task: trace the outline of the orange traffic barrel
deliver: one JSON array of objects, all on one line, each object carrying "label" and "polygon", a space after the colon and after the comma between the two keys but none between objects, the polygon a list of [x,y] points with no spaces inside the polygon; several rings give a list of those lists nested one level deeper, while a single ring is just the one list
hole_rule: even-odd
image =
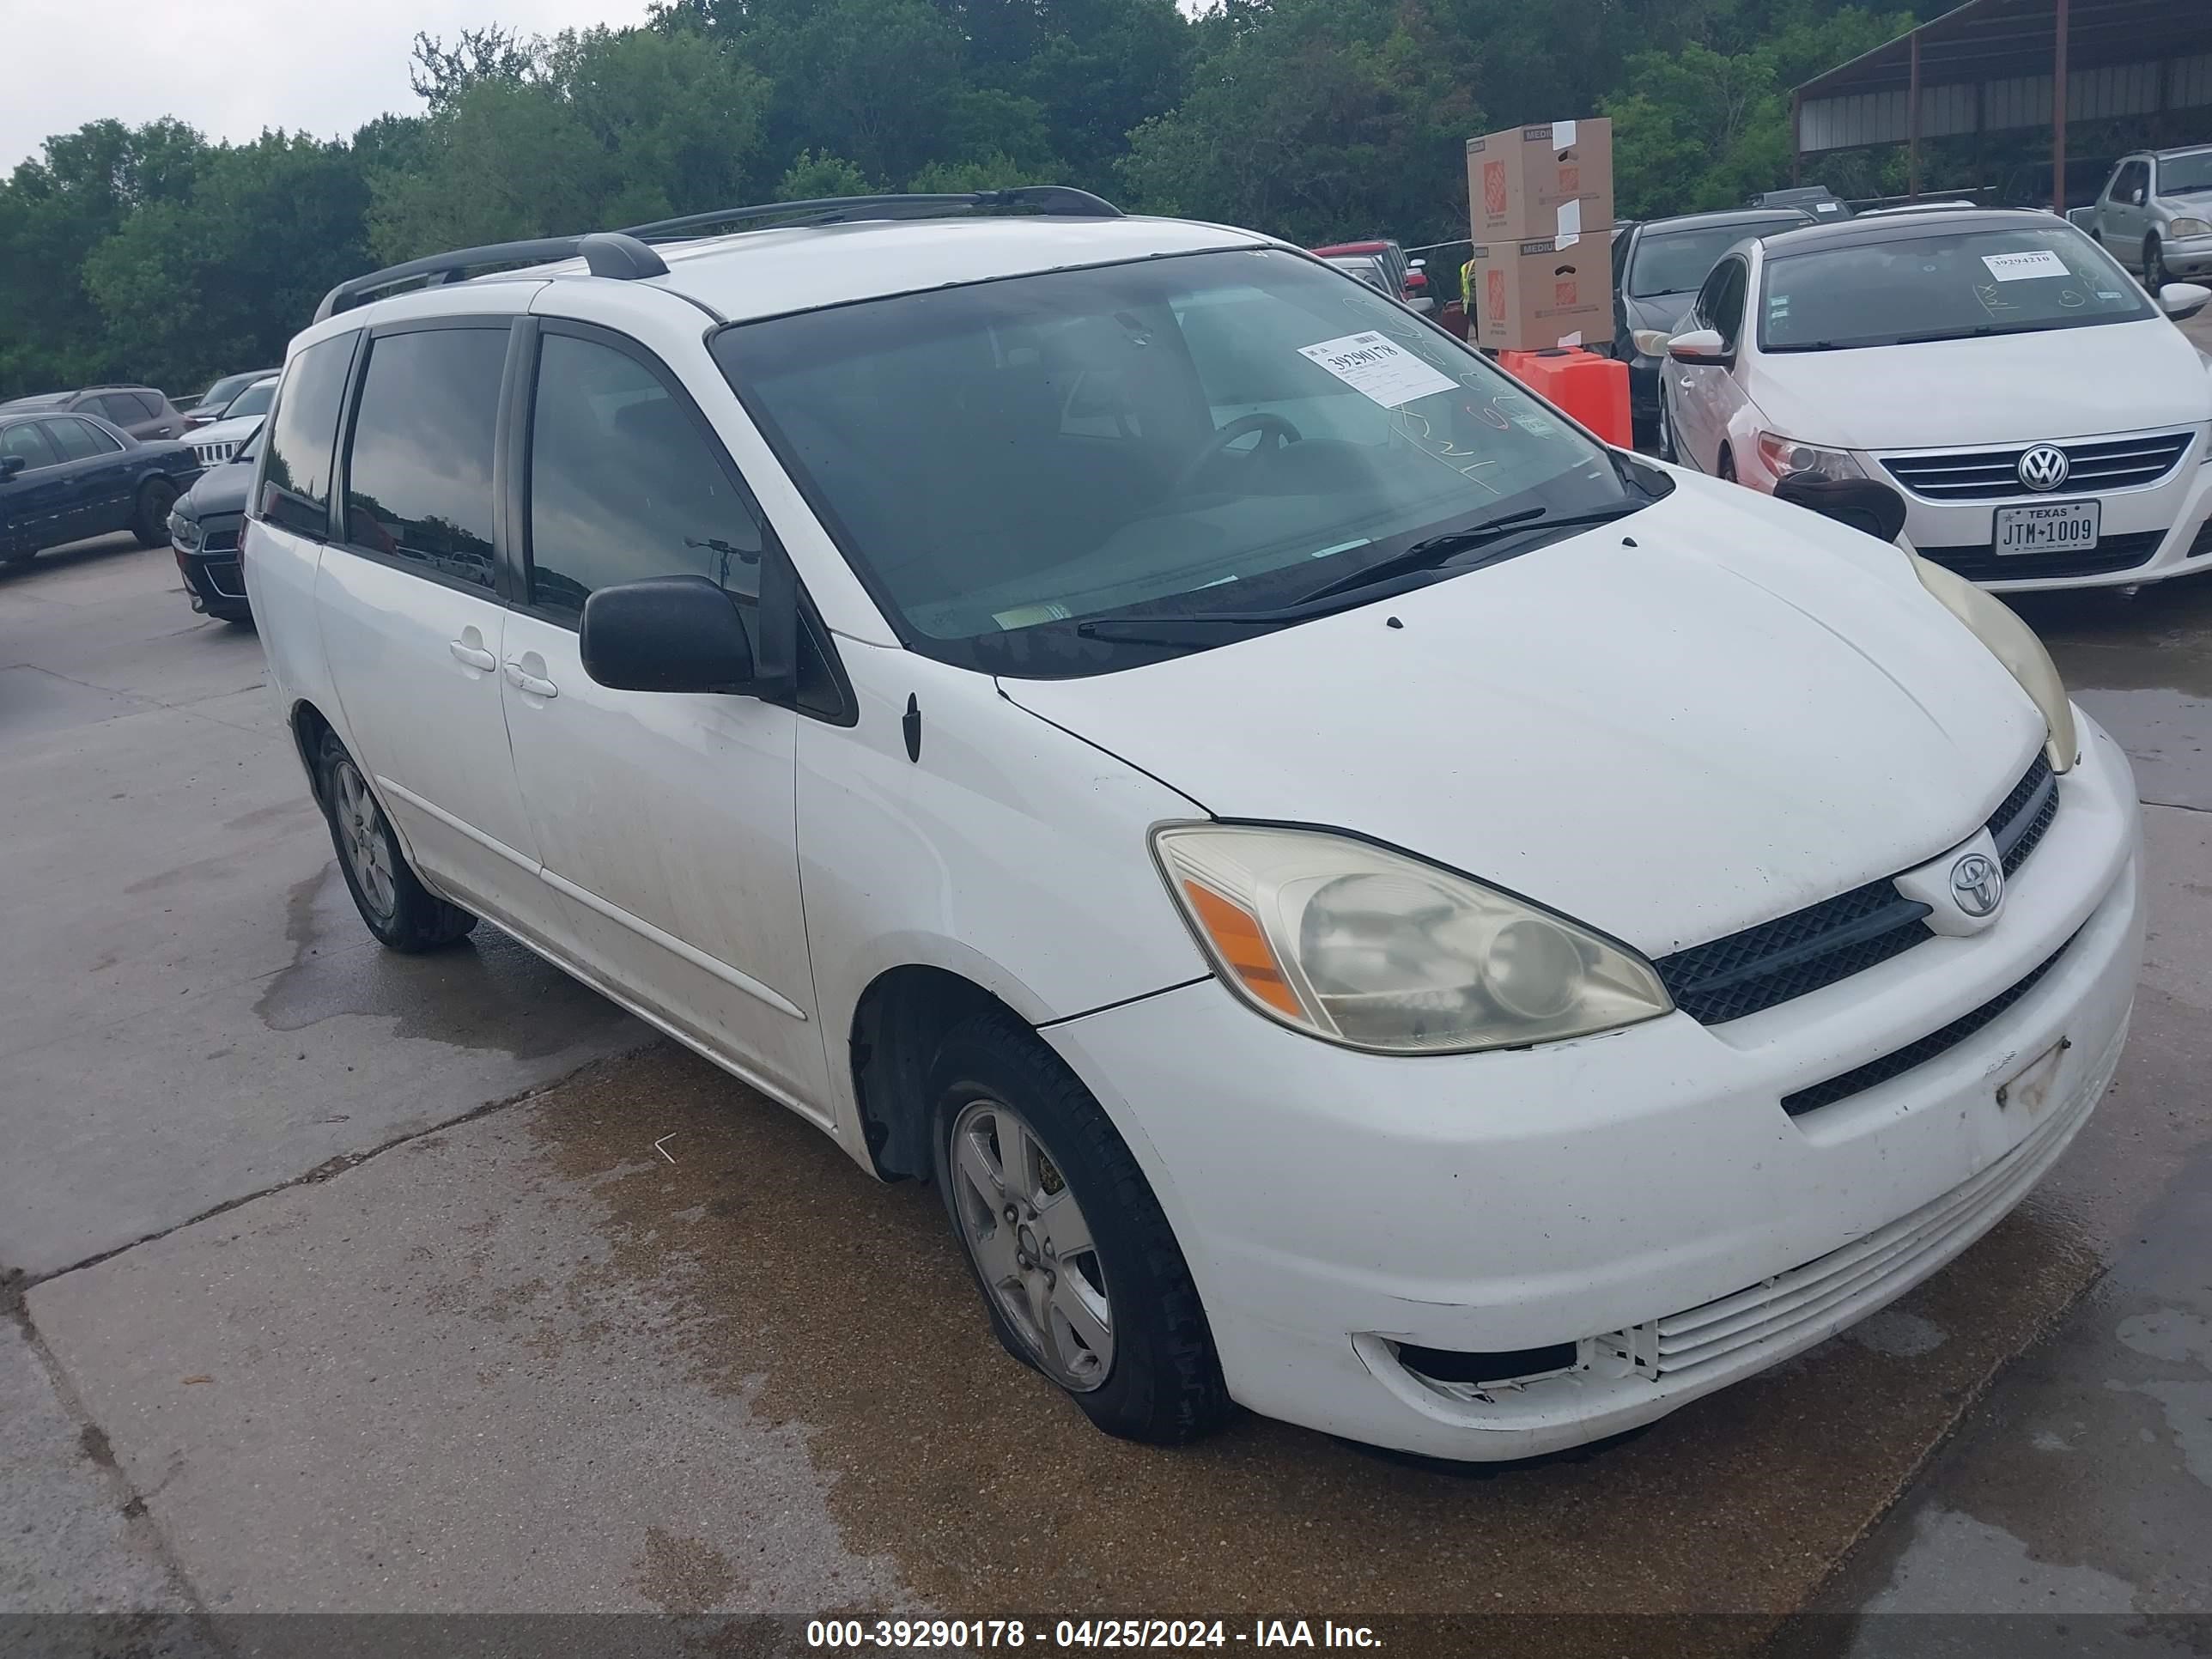
[{"label": "orange traffic barrel", "polygon": [[1531,350],[1502,350],[1497,355],[1499,367],[1580,422],[1601,438],[1623,448],[1633,447],[1627,365],[1580,347],[1560,347]]}]

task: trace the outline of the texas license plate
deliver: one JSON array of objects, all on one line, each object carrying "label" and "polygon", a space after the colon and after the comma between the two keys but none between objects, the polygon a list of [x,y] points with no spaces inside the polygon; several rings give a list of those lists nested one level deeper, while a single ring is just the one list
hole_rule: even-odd
[{"label": "texas license plate", "polygon": [[1995,519],[1994,548],[1998,556],[2058,551],[2081,552],[2095,549],[2100,537],[2100,502],[2093,501],[2051,502],[1996,509]]}]

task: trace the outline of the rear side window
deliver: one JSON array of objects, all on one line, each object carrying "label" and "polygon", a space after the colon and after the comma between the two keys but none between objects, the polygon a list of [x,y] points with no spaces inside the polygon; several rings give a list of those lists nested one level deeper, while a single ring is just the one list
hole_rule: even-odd
[{"label": "rear side window", "polygon": [[599,587],[653,576],[702,574],[733,592],[757,596],[763,540],[759,525],[687,406],[651,368],[629,354],[593,341],[550,332],[544,337],[532,417],[531,474],[531,604],[569,617],[580,615],[586,599]]},{"label": "rear side window", "polygon": [[77,460],[118,452],[121,447],[115,439],[82,418],[63,417],[44,422],[47,434],[64,460]]},{"label": "rear side window", "polygon": [[349,333],[323,341],[300,352],[292,361],[284,380],[259,482],[262,515],[271,522],[319,538],[327,533],[328,509],[339,411],[357,335]]},{"label": "rear side window", "polygon": [[23,422],[0,429],[0,456],[15,456],[23,459],[27,470],[52,466],[58,463],[58,457],[40,425],[33,422]]},{"label": "rear side window", "polygon": [[372,339],[348,453],[344,538],[350,544],[488,591],[495,587],[493,463],[499,404],[509,331],[502,327],[428,328]]}]

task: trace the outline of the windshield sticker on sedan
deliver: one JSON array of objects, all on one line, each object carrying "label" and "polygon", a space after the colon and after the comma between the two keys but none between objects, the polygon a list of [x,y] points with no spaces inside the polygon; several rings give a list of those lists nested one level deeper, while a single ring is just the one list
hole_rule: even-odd
[{"label": "windshield sticker on sedan", "polygon": [[1998,283],[2011,282],[2051,276],[2065,277],[2072,273],[2057,253],[2045,248],[1982,255],[1982,262]]},{"label": "windshield sticker on sedan", "polygon": [[1407,352],[1378,332],[1370,331],[1299,348],[1299,353],[1382,407],[1392,408],[1439,392],[1455,389],[1456,383],[1421,358]]}]

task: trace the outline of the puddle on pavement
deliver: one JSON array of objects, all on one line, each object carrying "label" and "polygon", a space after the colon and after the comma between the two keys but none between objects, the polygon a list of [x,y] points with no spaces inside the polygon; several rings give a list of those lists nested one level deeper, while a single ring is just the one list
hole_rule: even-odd
[{"label": "puddle on pavement", "polygon": [[254,1012],[270,1030],[291,1033],[339,1015],[371,1015],[393,1019],[393,1035],[530,1060],[575,1048],[629,1021],[623,1011],[487,922],[450,950],[407,957],[378,947],[360,920],[335,861],[292,888],[287,902],[287,935],[295,950],[293,963],[269,979]]},{"label": "puddle on pavement", "polygon": [[915,1592],[943,1610],[1262,1613],[1784,1612],[1798,1605],[1986,1379],[2077,1294],[2098,1267],[2077,1226],[2032,1200],[1953,1267],[1899,1305],[1924,1340],[1869,1347],[1836,1340],[1766,1376],[1719,1393],[1586,1460],[1463,1476],[1391,1462],[1301,1430],[1247,1417],[1216,1441],[1175,1453],[1112,1442],[993,1342],[932,1189],[876,1185],[820,1134],[695,1058],[665,1047],[591,1072],[533,1104],[532,1123],[553,1171],[601,1200],[611,1256],[565,1287],[572,1303],[641,1282],[672,1304],[696,1379],[805,1433],[849,1551],[892,1557]]}]

